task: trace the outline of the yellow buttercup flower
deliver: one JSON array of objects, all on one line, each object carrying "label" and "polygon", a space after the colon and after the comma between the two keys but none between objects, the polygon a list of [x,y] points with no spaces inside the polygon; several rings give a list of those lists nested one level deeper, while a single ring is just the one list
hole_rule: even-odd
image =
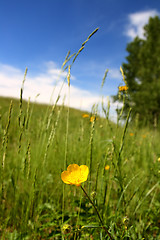
[{"label": "yellow buttercup flower", "polygon": [[84,118],[88,118],[89,116],[89,114],[83,114],[82,117]]},{"label": "yellow buttercup flower", "polygon": [[127,89],[129,88],[125,85],[126,86],[119,86],[119,90],[120,92],[125,91],[129,90]]},{"label": "yellow buttercup flower", "polygon": [[105,170],[109,170],[110,168],[109,164],[108,166],[107,164],[105,167]]},{"label": "yellow buttercup flower", "polygon": [[95,116],[91,116],[90,118],[90,122],[93,122],[95,120]]},{"label": "yellow buttercup flower", "polygon": [[132,136],[135,134],[133,133],[128,134],[131,136]]},{"label": "yellow buttercup flower", "polygon": [[160,162],[160,156],[158,159],[158,162]]},{"label": "yellow buttercup flower", "polygon": [[64,183],[72,185],[80,186],[82,182],[85,182],[87,180],[89,172],[89,170],[88,166],[84,165],[78,166],[80,165],[74,164],[72,164],[67,167],[67,171],[63,171],[61,174],[61,178]]},{"label": "yellow buttercup flower", "polygon": [[90,122],[93,122],[94,121],[99,119],[95,116],[91,116],[90,118]]}]

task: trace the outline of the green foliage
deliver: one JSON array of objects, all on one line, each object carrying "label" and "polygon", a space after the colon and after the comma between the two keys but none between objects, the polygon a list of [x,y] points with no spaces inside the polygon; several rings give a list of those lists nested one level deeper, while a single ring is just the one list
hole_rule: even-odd
[{"label": "green foliage", "polygon": [[[17,99],[12,99],[12,109],[11,111],[10,99],[0,98],[1,107],[0,140],[2,144],[7,135],[7,148],[1,145],[1,170],[0,209],[0,239],[90,239],[110,239],[102,228],[94,208],[79,187],[66,185],[60,180],[61,173],[64,169],[68,109],[63,106],[55,106],[53,112],[53,106],[34,104],[22,101],[21,121],[19,126],[19,103]],[[159,132],[152,132],[147,129],[139,130],[134,126],[128,128],[128,119],[124,126],[110,122],[106,113],[106,119],[98,116],[92,123],[89,118],[83,118],[80,111],[73,109],[69,109],[69,113],[67,164],[87,164],[90,168],[90,176],[83,186],[98,210],[104,224],[114,239],[158,239],[158,233],[160,212],[159,195],[159,179],[160,163],[158,159],[160,155]],[[2,161],[4,152],[6,153],[4,166]],[[23,124],[28,115],[28,124]],[[106,165],[110,166],[109,170],[105,170]]]},{"label": "green foliage", "polygon": [[[135,117],[135,123],[130,125],[131,108],[126,115],[125,124],[121,123],[127,96],[132,97],[126,93],[122,93],[123,99],[123,106],[117,117],[117,124],[110,122],[109,117],[110,101],[107,107],[102,98],[102,108],[105,118],[98,116],[97,107],[94,106],[91,113],[85,113],[85,118],[82,112],[71,108],[57,105],[60,93],[54,105],[42,105],[23,101],[23,91],[27,70],[26,69],[19,100],[14,99],[0,98],[0,216],[0,239],[30,240],[51,239],[57,240],[64,239],[78,240],[82,239],[134,239],[159,239],[159,231],[160,207],[159,198],[160,188],[159,184],[160,164],[160,132],[146,129],[137,129],[139,118]],[[61,173],[68,165],[74,163],[81,165],[86,164],[89,168],[89,176],[87,181],[80,187],[73,186],[64,184],[61,179]],[[68,68],[68,87],[70,91],[70,71],[72,65],[88,41],[98,29],[96,29],[86,40],[76,54],[68,53],[62,67],[62,71]],[[135,44],[139,48],[143,41],[136,38],[135,43],[129,45],[130,50]],[[70,67],[65,66],[73,56],[74,58]],[[107,69],[102,82],[101,91],[107,75]],[[136,89],[139,84],[133,81],[132,87]]]},{"label": "green foliage", "polygon": [[[140,122],[145,124],[150,123],[155,126],[157,126],[160,113],[160,51],[160,20],[157,16],[153,18],[150,18],[148,24],[144,28],[144,34],[145,38],[141,39],[137,37],[131,42],[128,44],[126,49],[129,55],[126,58],[127,62],[123,63],[123,68],[125,76],[126,81],[128,86],[128,97],[126,98],[125,109],[126,113],[129,106],[133,108],[132,109],[133,119],[137,113],[139,117]],[[118,101],[118,95],[113,98]]]}]

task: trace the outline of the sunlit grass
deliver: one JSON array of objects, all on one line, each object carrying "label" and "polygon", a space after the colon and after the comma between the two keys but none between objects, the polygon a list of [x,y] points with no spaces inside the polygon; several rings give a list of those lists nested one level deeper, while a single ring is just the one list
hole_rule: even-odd
[{"label": "sunlit grass", "polygon": [[[65,186],[64,208],[62,208],[63,190],[63,183],[61,179],[61,173],[64,169],[66,119],[68,109],[64,107],[56,107],[49,129],[46,129],[43,116],[48,107],[30,103],[30,108],[33,109],[29,122],[28,127],[23,129],[20,151],[19,148],[19,137],[20,131],[18,123],[18,100],[13,100],[11,113],[10,100],[1,98],[1,123],[0,127],[1,145],[1,212],[0,216],[1,226],[1,238],[5,240],[5,235],[10,240],[14,235],[24,240],[27,235],[31,239],[49,239],[49,235],[56,239],[81,239],[86,238],[92,235],[95,239],[105,238],[105,232],[101,227],[95,213],[86,197],[76,187],[70,186]],[[159,217],[159,181],[160,163],[159,159],[160,155],[159,132],[146,129],[134,129],[133,124],[131,127],[127,126],[124,140],[124,127],[117,127],[113,122],[111,130],[107,120],[99,117],[98,121],[94,121],[94,132],[93,129],[93,123],[83,117],[81,112],[70,108],[70,119],[68,135],[68,164],[76,163],[80,165],[87,164],[92,175],[89,174],[88,179],[83,185],[92,200],[99,211],[105,225],[114,239],[123,238],[127,236],[131,239],[140,239],[143,237],[147,239],[158,239]],[[23,102],[23,113],[28,110],[27,103]],[[69,230],[62,231],[64,223],[69,225]],[[118,165],[119,153],[120,155],[120,165]],[[64,214],[63,226],[61,219]],[[5,152],[5,165],[3,160]],[[9,140],[4,143],[4,138]],[[128,220],[123,222],[124,217]],[[6,128],[8,133],[6,138]]]},{"label": "sunlit grass", "polygon": [[[42,105],[24,101],[23,96],[27,71],[26,69],[19,100],[14,99],[0,98],[0,139],[1,143],[0,156],[1,161],[0,170],[0,179],[1,183],[0,190],[0,239],[7,239],[115,239],[159,239],[160,215],[160,204],[159,199],[160,189],[159,185],[160,169],[160,134],[158,129],[138,128],[138,117],[134,118],[136,122],[130,123],[130,110],[126,119],[122,123],[123,107],[117,116],[117,123],[111,122],[109,118],[110,108],[110,100],[106,103],[102,97],[102,109],[104,117],[99,114],[98,106],[94,106],[91,113],[82,112],[69,107],[70,101],[68,94],[68,106],[58,106],[59,96],[53,105]],[[70,77],[72,65],[88,41],[98,29],[96,29],[82,45],[78,52],[70,56],[70,51],[62,65],[62,71],[68,69],[68,74],[65,80],[68,84],[68,89],[70,93]],[[127,95],[125,88],[121,93],[124,102]],[[102,83],[101,90],[102,90],[108,71],[106,70]],[[68,67],[67,64],[73,59],[72,63]],[[123,72],[121,68],[123,80],[125,81]]]}]

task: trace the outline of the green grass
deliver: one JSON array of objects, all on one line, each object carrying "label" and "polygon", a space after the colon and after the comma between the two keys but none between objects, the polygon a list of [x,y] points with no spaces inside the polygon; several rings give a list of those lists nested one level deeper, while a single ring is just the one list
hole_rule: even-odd
[{"label": "green grass", "polygon": [[[122,239],[126,240],[131,239],[135,240],[148,239],[160,239],[160,204],[159,200],[160,192],[159,180],[160,174],[160,133],[158,129],[144,128],[138,128],[137,118],[130,124],[130,111],[123,125],[121,121],[123,110],[118,114],[116,124],[109,120],[109,114],[110,104],[102,102],[102,109],[106,118],[99,117],[95,105],[87,119],[82,117],[83,112],[69,108],[70,80],[70,72],[73,64],[92,36],[97,32],[98,27],[86,40],[75,55],[68,53],[61,69],[62,73],[68,68],[68,107],[57,106],[58,98],[55,105],[42,105],[23,101],[23,90],[27,73],[26,69],[19,100],[6,98],[0,98],[0,182],[0,239],[9,240],[71,239],[75,240],[82,239]],[[86,164],[89,168],[89,176],[87,181],[82,184],[83,188],[64,184],[61,179],[61,174],[69,165],[74,163],[81,165]],[[107,69],[102,80],[101,91],[105,82],[108,70]],[[96,116],[95,121],[90,121],[90,116]],[[125,103],[126,94],[123,94],[123,102]],[[73,59],[72,63],[67,67],[66,65]],[[109,165],[109,169],[105,170],[105,165]]]},{"label": "green grass", "polygon": [[[160,191],[159,185],[160,167],[158,160],[160,153],[160,135],[158,130],[140,129],[133,125],[123,126],[110,122],[106,119],[98,117],[96,121],[91,123],[88,118],[82,118],[82,112],[74,109],[69,109],[69,115],[67,107],[51,106],[23,102],[21,112],[19,100],[13,99],[11,108],[11,99],[5,98],[0,98],[0,110],[1,118],[0,122],[1,160],[0,219],[0,239],[107,239],[106,232],[102,229],[94,209],[80,188],[75,186],[65,185],[61,179],[61,173],[64,169],[66,156],[66,165],[74,163],[87,165],[90,169],[90,174],[87,181],[83,185],[96,206],[103,220],[105,226],[109,231],[113,239],[159,239],[160,209],[159,197]],[[110,165],[109,171],[104,169],[105,165]],[[67,124],[68,116],[68,131],[66,136]]]}]

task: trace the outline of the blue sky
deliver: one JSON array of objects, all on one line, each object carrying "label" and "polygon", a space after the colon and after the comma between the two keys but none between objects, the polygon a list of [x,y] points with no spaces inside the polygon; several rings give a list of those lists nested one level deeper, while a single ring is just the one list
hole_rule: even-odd
[{"label": "blue sky", "polygon": [[[42,0],[30,0],[26,1],[20,0],[1,0],[0,11],[0,95],[7,96],[19,97],[20,88],[22,83],[25,68],[29,67],[24,89],[24,98],[34,100],[37,94],[40,94],[36,101],[49,103],[51,94],[53,89],[53,103],[67,73],[60,74],[60,69],[66,55],[69,50],[73,53],[78,51],[82,44],[93,30],[99,27],[98,31],[87,43],[84,50],[80,53],[71,70],[70,106],[87,110],[89,110],[94,102],[99,101],[100,95],[109,96],[116,94],[118,85],[122,83],[122,78],[119,69],[127,54],[126,50],[126,45],[137,35],[143,38],[143,26],[147,23],[149,16],[160,15],[160,0],[137,0],[133,1],[121,0]],[[101,83],[106,68],[110,69],[102,93],[100,90]],[[67,83],[65,83],[61,92],[61,104],[65,93],[67,96]]]}]

